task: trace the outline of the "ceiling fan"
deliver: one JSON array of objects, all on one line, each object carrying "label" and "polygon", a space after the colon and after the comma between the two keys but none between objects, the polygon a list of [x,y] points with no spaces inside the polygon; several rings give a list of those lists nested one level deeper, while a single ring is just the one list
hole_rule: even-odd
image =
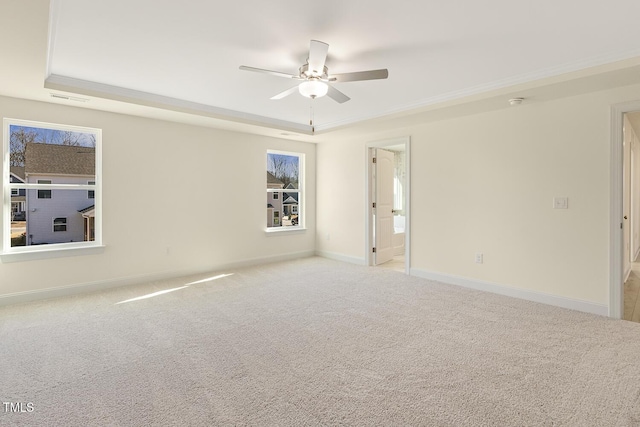
[{"label": "ceiling fan", "polygon": [[306,63],[299,68],[298,74],[291,74],[245,66],[239,66],[241,70],[264,73],[286,78],[303,81],[301,83],[270,98],[275,100],[283,98],[297,91],[302,95],[312,99],[318,98],[327,95],[338,103],[344,103],[350,99],[348,96],[328,84],[334,82],[345,82],[384,79],[388,78],[388,70],[384,69],[372,70],[329,75],[328,69],[325,64],[329,45],[323,42],[315,40],[311,40],[310,45],[309,55]]}]

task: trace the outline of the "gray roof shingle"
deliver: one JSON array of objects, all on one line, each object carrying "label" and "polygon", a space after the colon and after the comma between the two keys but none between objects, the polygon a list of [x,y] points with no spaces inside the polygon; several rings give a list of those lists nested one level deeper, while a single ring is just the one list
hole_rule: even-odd
[{"label": "gray roof shingle", "polygon": [[283,186],[284,184],[282,181],[277,178],[271,173],[267,171],[267,184],[278,184]]},{"label": "gray roof shingle", "polygon": [[20,166],[10,166],[10,172],[17,176],[18,177],[23,180],[25,179],[25,168]]},{"label": "gray roof shingle", "polygon": [[25,174],[51,174],[74,175],[87,175],[91,176],[95,175],[95,148],[91,147],[60,145],[36,143],[27,143],[25,150]]}]

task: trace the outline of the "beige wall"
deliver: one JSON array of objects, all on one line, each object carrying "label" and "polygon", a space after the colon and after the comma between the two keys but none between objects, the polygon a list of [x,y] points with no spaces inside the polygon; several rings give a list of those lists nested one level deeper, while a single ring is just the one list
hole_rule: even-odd
[{"label": "beige wall", "polygon": [[[0,97],[0,115],[4,117],[101,128],[103,132],[103,235],[106,248],[102,254],[12,263],[0,263],[0,297],[18,293],[30,292],[59,287],[114,281],[136,281],[152,275],[202,271],[244,262],[313,253],[315,246],[315,145],[128,116],[4,97]],[[267,148],[306,153],[306,233],[267,235],[265,231],[266,187],[265,176]]]},{"label": "beige wall", "polygon": [[[0,297],[22,292],[121,280],[143,280],[150,275],[201,271],[231,264],[317,252],[365,263],[365,174],[366,144],[375,140],[411,136],[412,271],[442,274],[599,304],[608,305],[610,105],[640,99],[640,85],[544,102],[535,100],[517,107],[381,132],[371,137],[309,144],[95,111],[0,97],[0,115],[7,117],[102,128],[104,167],[104,241],[107,246],[103,254],[78,257],[0,264]],[[268,236],[264,231],[264,168],[267,149],[303,152],[307,154],[307,233]],[[569,197],[569,210],[552,210],[553,196]],[[484,264],[474,264],[475,252],[484,253]]]},{"label": "beige wall", "polygon": [[[403,136],[411,136],[411,271],[434,273],[469,279],[542,294],[546,294],[608,306],[609,290],[609,265],[610,105],[640,98],[640,85],[623,88],[545,102],[533,100],[521,106],[385,132],[368,139],[323,143],[318,146],[318,250],[332,256],[364,260],[364,200],[366,143],[378,139]],[[569,210],[553,210],[552,204],[554,196],[569,197]],[[475,264],[475,252],[484,253],[484,264]],[[348,189],[349,197],[332,197]]]},{"label": "beige wall", "polygon": [[318,145],[318,156],[323,152],[323,161],[317,164],[318,189],[317,196],[318,215],[317,228],[317,248],[318,252],[327,251],[346,257],[364,260],[364,252],[365,230],[364,226],[365,214],[365,173],[366,161],[363,143],[330,143],[324,142]]}]

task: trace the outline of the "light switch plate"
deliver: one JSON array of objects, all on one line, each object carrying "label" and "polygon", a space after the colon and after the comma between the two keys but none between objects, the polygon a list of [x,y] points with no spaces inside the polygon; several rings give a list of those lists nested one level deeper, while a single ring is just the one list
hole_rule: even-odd
[{"label": "light switch plate", "polygon": [[554,197],[553,202],[553,208],[556,209],[568,209],[568,198],[566,197]]}]

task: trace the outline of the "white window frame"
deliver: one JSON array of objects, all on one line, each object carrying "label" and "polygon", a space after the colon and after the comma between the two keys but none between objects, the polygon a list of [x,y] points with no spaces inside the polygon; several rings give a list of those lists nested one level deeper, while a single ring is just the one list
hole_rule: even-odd
[{"label": "white window frame", "polygon": [[[8,118],[3,118],[3,168],[2,181],[3,217],[0,229],[0,259],[3,263],[12,262],[100,253],[104,250],[102,239],[102,129],[50,123]],[[21,126],[95,134],[95,184],[58,184],[10,183],[10,126]],[[94,191],[95,223],[95,241],[73,242],[11,247],[11,193],[13,189],[36,190],[55,190]]]},{"label": "white window frame", "polygon": [[19,189],[12,188],[11,191],[11,196],[19,196]]},{"label": "white window frame", "polygon": [[[87,193],[87,198],[90,199],[95,199],[95,190],[88,190]],[[87,184],[90,185],[95,185],[95,181],[88,181]]]},{"label": "white window frame", "polygon": [[[305,204],[305,154],[298,152],[292,152],[268,149],[266,153],[264,166],[266,170],[269,154],[274,154],[298,157],[298,189],[291,190],[276,188],[267,188],[267,194],[270,193],[298,192],[298,216],[299,220],[297,225],[292,226],[265,227],[266,234],[276,233],[301,231],[306,230],[305,223],[306,223]],[[282,216],[280,219],[280,225],[282,222]]]},{"label": "white window frame", "polygon": [[[67,223],[68,225],[67,217],[55,217],[57,218],[52,218],[52,231],[55,232],[66,232],[67,230]],[[56,226],[64,226],[64,230],[56,230]],[[60,222],[56,223],[56,220],[64,220],[64,222]]]}]

